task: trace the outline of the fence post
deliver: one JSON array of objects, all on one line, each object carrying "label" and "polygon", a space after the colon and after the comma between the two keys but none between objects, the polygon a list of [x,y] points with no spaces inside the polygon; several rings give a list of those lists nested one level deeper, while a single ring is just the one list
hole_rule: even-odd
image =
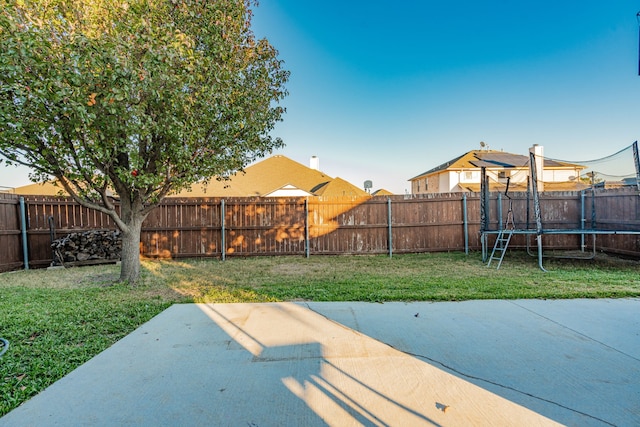
[{"label": "fence post", "polygon": [[596,229],[597,225],[596,224],[596,210],[595,201],[596,197],[594,184],[592,182],[591,191],[591,227],[592,229]]},{"label": "fence post", "polygon": [[306,196],[304,205],[305,211],[305,257],[308,258],[310,257],[310,252],[309,231],[309,215],[308,196],[307,198]]},{"label": "fence post", "polygon": [[537,170],[535,154],[532,150],[530,153],[530,174],[531,180],[535,214],[536,222],[536,231],[538,251],[538,259],[539,267],[542,271],[546,271],[543,266],[543,244],[542,237],[543,233],[542,224],[540,204],[540,199],[538,189]]},{"label": "fence post", "polygon": [[463,195],[463,222],[464,236],[464,240],[465,254],[468,255],[469,253],[469,246],[468,229],[468,225],[467,202],[467,195],[465,192]]},{"label": "fence post", "polygon": [[486,174],[486,167],[482,166],[481,169],[481,183],[480,206],[480,229],[481,235],[482,257],[482,261],[486,263],[488,256],[488,235],[487,235],[489,220],[489,199],[488,178]]},{"label": "fence post", "polygon": [[392,217],[391,198],[388,198],[387,201],[388,226],[388,244],[389,256],[391,259],[393,250],[392,248],[393,244],[392,223]]},{"label": "fence post", "polygon": [[503,221],[502,200],[502,193],[498,192],[497,196],[497,200],[498,220],[498,230],[502,230],[503,228]]},{"label": "fence post", "polygon": [[638,142],[637,140],[632,144],[634,161],[636,173],[636,189],[640,190],[640,155],[638,147]]},{"label": "fence post", "polygon": [[[585,192],[583,189],[580,194],[581,194],[581,216],[580,225],[581,231],[585,229],[586,220],[585,215]],[[584,252],[585,250],[585,237],[584,233],[581,233],[581,251]]]},{"label": "fence post", "polygon": [[225,215],[226,217],[225,210],[225,203],[224,199],[221,199],[220,205],[221,219],[221,259],[223,262],[226,258],[226,252],[225,231]]},{"label": "fence post", "polygon": [[22,238],[23,257],[24,263],[24,269],[29,270],[28,248],[27,229],[25,202],[24,197],[21,196],[19,199],[20,211],[21,232]]}]

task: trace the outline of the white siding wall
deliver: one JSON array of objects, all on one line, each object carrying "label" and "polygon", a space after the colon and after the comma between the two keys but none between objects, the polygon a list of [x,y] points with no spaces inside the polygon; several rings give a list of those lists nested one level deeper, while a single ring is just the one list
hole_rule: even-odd
[{"label": "white siding wall", "polygon": [[271,193],[265,195],[262,197],[302,197],[311,196],[311,194],[303,190],[296,187],[289,185],[287,185]]},{"label": "white siding wall", "polygon": [[[455,177],[451,177],[454,173],[452,172],[444,172],[446,173],[441,173],[439,176],[439,192],[442,193],[446,193],[451,191],[452,186],[451,181],[452,183],[452,178],[455,180]],[[452,184],[456,186],[457,183]]]},{"label": "white siding wall", "polygon": [[461,171],[460,174],[460,178],[459,182],[462,183],[480,183],[481,179],[481,172],[479,171]]},{"label": "white siding wall", "polygon": [[570,181],[570,177],[576,178],[579,176],[579,172],[575,170],[561,169],[563,170],[544,170],[542,179],[546,182],[563,182]]}]

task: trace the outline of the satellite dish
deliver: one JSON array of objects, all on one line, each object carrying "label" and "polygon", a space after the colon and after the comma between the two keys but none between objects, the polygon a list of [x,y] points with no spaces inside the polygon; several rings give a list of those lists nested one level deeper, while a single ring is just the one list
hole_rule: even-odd
[{"label": "satellite dish", "polygon": [[367,180],[365,181],[364,182],[364,189],[367,190],[372,188],[372,182],[371,180]]},{"label": "satellite dish", "polygon": [[480,145],[482,148],[486,147],[486,143],[484,141],[480,141]]}]

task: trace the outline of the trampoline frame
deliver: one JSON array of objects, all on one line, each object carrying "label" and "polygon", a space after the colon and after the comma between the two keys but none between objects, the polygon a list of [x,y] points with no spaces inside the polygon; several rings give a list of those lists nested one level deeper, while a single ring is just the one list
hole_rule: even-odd
[{"label": "trampoline frame", "polygon": [[[535,154],[532,149],[530,153],[528,184],[527,189],[527,228],[523,229],[516,228],[508,230],[511,234],[527,236],[527,252],[532,255],[529,242],[531,236],[536,236],[538,265],[541,270],[546,272],[543,263],[544,254],[542,238],[543,235],[581,235],[581,251],[585,252],[585,236],[592,236],[593,246],[592,255],[588,259],[594,258],[596,254],[596,235],[640,235],[640,230],[634,230],[585,228],[586,221],[585,214],[585,190],[581,191],[582,203],[581,207],[582,211],[581,220],[582,228],[572,229],[543,228],[540,205],[540,197],[538,186]],[[502,224],[502,210],[501,193],[498,194],[499,217],[499,225],[497,230],[489,230],[489,217],[487,208],[489,204],[489,179],[486,172],[486,168],[484,165],[481,169],[481,191],[480,200],[482,260],[486,262],[488,258],[488,236],[492,234],[498,234],[504,231]],[[633,144],[634,160],[636,172],[636,186],[640,192],[640,165],[638,144],[636,140]],[[529,204],[532,195],[535,221],[535,228],[529,228]],[[595,224],[595,197],[591,207],[592,223]],[[577,257],[564,256],[563,258],[570,258],[577,259]],[[507,183],[506,198],[508,190],[508,181]],[[594,192],[593,185],[590,190]]]}]

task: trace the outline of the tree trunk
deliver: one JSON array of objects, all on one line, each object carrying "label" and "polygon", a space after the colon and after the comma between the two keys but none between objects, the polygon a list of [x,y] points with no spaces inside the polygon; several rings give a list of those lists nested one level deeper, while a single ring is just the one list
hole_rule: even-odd
[{"label": "tree trunk", "polygon": [[139,218],[133,214],[127,224],[127,230],[123,230],[122,237],[122,244],[121,267],[120,282],[126,282],[133,286],[138,280],[140,272],[140,239],[142,224],[145,218]]}]

